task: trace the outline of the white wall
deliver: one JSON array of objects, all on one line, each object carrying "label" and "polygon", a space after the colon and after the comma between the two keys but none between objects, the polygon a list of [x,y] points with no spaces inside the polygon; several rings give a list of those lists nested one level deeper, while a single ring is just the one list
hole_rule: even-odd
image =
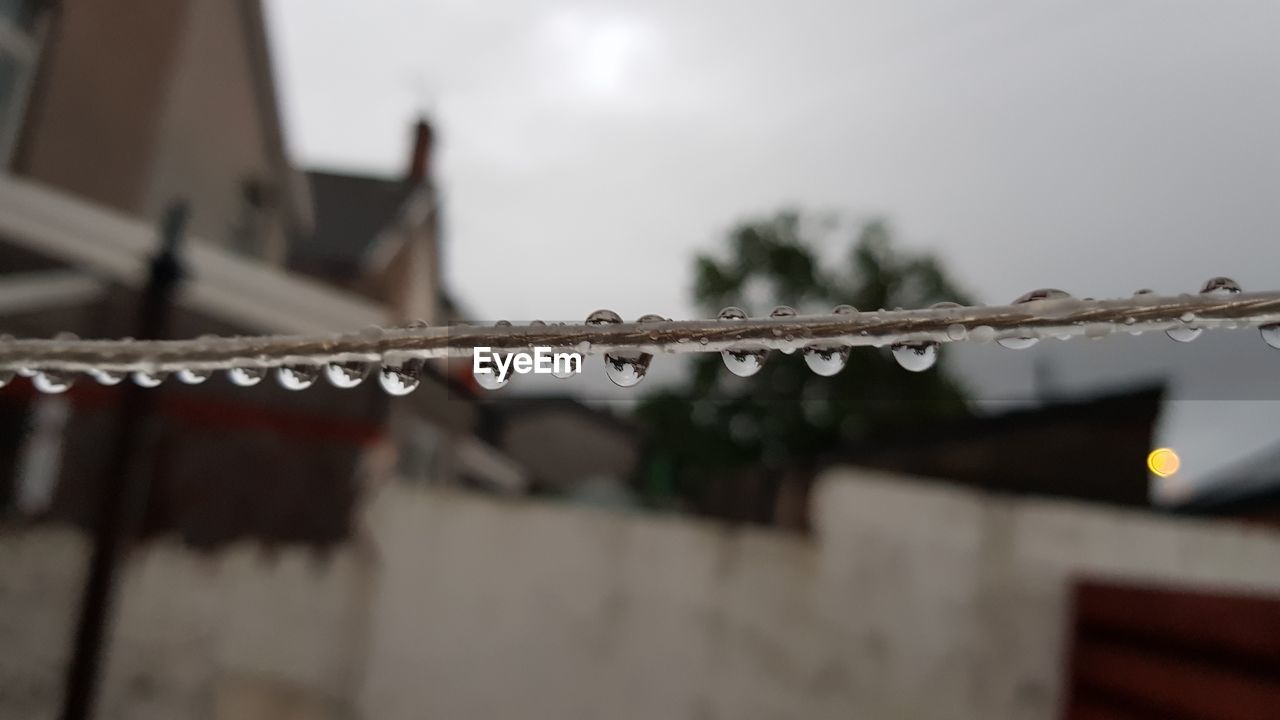
[{"label": "white wall", "polygon": [[[271,559],[245,546],[207,558],[167,544],[150,547],[129,566],[105,702],[106,717],[325,718],[733,718],[1055,718],[1068,580],[1080,573],[1116,574],[1178,583],[1280,591],[1280,534],[1244,526],[1169,519],[1062,503],[1001,499],[862,473],[837,472],[824,479],[816,496],[817,537],[813,540],[674,518],[617,515],[577,508],[403,487],[386,488],[370,506],[363,539],[325,561],[295,549]],[[52,717],[85,543],[65,530],[0,533],[0,717]]]}]

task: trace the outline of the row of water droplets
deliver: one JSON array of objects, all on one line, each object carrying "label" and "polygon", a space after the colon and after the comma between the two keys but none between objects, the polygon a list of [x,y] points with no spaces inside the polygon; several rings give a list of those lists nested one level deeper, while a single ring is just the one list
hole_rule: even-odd
[{"label": "row of water droplets", "polygon": [[[349,389],[359,386],[378,368],[378,381],[383,390],[393,396],[407,395],[419,386],[425,360],[402,353],[387,353],[380,362],[359,360],[324,363],[307,362],[288,364],[273,368],[279,386],[297,392],[312,387],[322,375],[336,388]],[[7,384],[17,375],[29,377],[34,387],[41,392],[51,394],[66,392],[75,383],[76,373],[33,368],[23,368],[15,371],[0,369],[0,388]],[[94,368],[86,373],[101,385],[114,386],[124,381],[127,375],[138,387],[153,388],[160,386],[171,375],[165,371],[136,371],[129,373]],[[228,381],[238,387],[253,387],[262,382],[272,368],[246,365],[225,370]],[[180,383],[199,386],[213,376],[214,370],[188,369],[175,370],[172,374]],[[382,328],[372,327],[361,333],[369,339],[377,339],[383,332]],[[71,333],[59,333],[54,340],[77,341],[77,336]],[[415,322],[403,327],[410,329],[427,328],[426,322]],[[4,335],[0,340],[12,339]],[[211,336],[202,339],[216,339]]]},{"label": "row of water droplets", "polygon": [[[386,353],[380,362],[361,360],[326,363],[296,363],[275,367],[276,380],[286,389],[298,391],[312,387],[323,374],[333,387],[348,389],[361,385],[377,365],[379,385],[390,395],[403,397],[418,387],[425,360],[406,353]],[[604,354],[606,375],[615,384],[623,388],[635,386],[645,378],[653,355],[637,350],[616,350]],[[901,367],[912,372],[924,372],[936,364],[940,343],[929,340],[891,343],[890,352]],[[835,376],[846,366],[852,348],[846,344],[804,346],[804,360],[811,370],[821,376]],[[22,369],[15,371],[0,370],[0,388],[17,374],[32,378],[33,385],[43,393],[63,393],[74,384],[74,373],[37,369]],[[738,377],[752,377],[764,367],[769,348],[731,349],[720,351],[726,368]],[[252,387],[263,381],[270,368],[246,365],[226,370],[229,381],[238,387]],[[1168,336],[1179,343],[1191,342],[1202,334],[1203,328],[1194,327],[1195,315],[1189,311],[1180,318],[1184,325],[1166,330]],[[1229,278],[1216,276],[1205,283],[1200,294],[1227,297],[1243,292],[1239,284]],[[995,331],[985,326],[970,331],[957,323],[946,330],[950,341],[971,339],[988,341]],[[487,390],[499,390],[511,382],[510,374],[501,379],[491,366],[473,372],[478,385]],[[1014,301],[1013,305],[1072,298],[1067,292],[1046,287],[1025,294]],[[128,374],[137,385],[150,388],[160,386],[168,376],[168,372],[137,371]],[[211,378],[212,370],[182,369],[172,374],[183,384],[198,385]],[[594,326],[620,324],[624,320],[613,310],[597,310],[589,315],[585,324]],[[1029,348],[1040,342],[1038,336],[1004,337],[995,341],[1003,347],[1017,350]],[[125,373],[97,369],[89,372],[102,385],[116,385],[123,381]],[[1261,327],[1261,336],[1269,346],[1280,349],[1280,323]],[[748,320],[747,312],[732,306],[721,310],[717,319],[728,322]],[[795,308],[780,305],[770,312],[771,319],[797,317]],[[840,305],[832,309],[832,315],[850,315],[859,312],[850,305]],[[783,354],[795,353],[794,337],[784,336]],[[668,321],[659,315],[649,314],[638,319],[641,324]],[[950,301],[933,304],[930,309],[946,309],[963,307]],[[376,340],[384,330],[373,326],[362,334]],[[424,329],[428,324],[420,321],[403,326],[408,329]],[[61,332],[54,340],[76,340],[76,335]],[[576,349],[584,355],[591,349],[585,341]],[[574,374],[557,368],[556,377],[567,378]],[[1150,289],[1135,291],[1135,296],[1154,294]],[[511,327],[510,321],[498,321],[496,327]],[[530,325],[545,326],[544,322],[534,320]]]}]

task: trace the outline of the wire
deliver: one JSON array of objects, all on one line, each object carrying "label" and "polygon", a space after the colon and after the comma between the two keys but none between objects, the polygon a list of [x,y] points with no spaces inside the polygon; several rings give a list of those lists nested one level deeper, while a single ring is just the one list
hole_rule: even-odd
[{"label": "wire", "polygon": [[780,349],[925,343],[984,342],[1017,338],[1099,338],[1114,334],[1280,325],[1280,292],[1162,296],[1147,294],[1116,300],[1043,299],[1003,306],[970,306],[734,320],[696,320],[609,324],[458,325],[435,327],[370,328],[356,333],[323,336],[202,337],[197,339],[154,341],[51,339],[0,339],[0,371],[22,371],[127,372],[263,368],[321,363],[436,358],[470,355],[479,346],[508,352],[540,346],[592,355],[620,351],[651,353],[715,352],[730,349]]}]

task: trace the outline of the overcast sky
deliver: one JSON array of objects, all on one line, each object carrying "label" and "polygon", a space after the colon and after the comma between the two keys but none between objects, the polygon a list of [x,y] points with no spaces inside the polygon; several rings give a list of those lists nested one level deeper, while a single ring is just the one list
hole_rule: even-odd
[{"label": "overcast sky", "polygon": [[[1280,288],[1280,6],[1273,0],[929,0],[867,2],[726,0],[609,2],[413,0],[267,0],[290,146],[300,164],[396,174],[405,166],[410,122],[428,110],[440,129],[438,178],[447,199],[447,282],[477,318],[576,319],[601,306],[631,318],[647,312],[689,316],[690,255],[711,248],[734,220],[791,206],[842,211],[852,218],[889,218],[905,247],[938,252],[964,285],[983,301],[1006,301],[1033,287],[1053,286],[1091,297],[1126,295],[1141,286],[1174,293],[1196,289],[1209,275],[1225,274],[1256,290]],[[1213,404],[1204,398],[1166,423],[1165,435],[1197,451],[1187,461],[1191,475],[1280,435],[1278,402]],[[1280,397],[1279,353],[1249,382],[1270,383],[1270,398]],[[1212,373],[1232,373],[1230,352],[1218,351]]]}]

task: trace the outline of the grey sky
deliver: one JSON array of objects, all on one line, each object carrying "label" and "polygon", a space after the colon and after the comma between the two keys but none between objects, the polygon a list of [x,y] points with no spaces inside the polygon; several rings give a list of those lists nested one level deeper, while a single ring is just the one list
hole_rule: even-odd
[{"label": "grey sky", "polygon": [[[620,3],[268,0],[292,152],[302,163],[397,173],[404,164],[409,121],[424,107],[438,120],[442,145],[438,177],[447,195],[448,282],[477,317],[569,319],[607,306],[630,318],[648,312],[687,316],[691,252],[711,248],[734,220],[786,206],[837,209],[854,218],[885,216],[906,246],[939,252],[964,284],[985,301],[1006,301],[1033,287],[1051,286],[1090,296],[1124,295],[1144,286],[1171,292],[1192,290],[1211,274],[1231,275],[1248,288],[1280,288],[1280,42],[1280,4],[1269,0],[1079,0],[843,2],[668,1]],[[1252,439],[1223,440],[1204,452],[1221,460],[1277,435],[1255,430]],[[1255,380],[1280,385],[1280,356]],[[1184,442],[1194,443],[1195,425],[1173,417]],[[1213,363],[1219,375],[1232,359],[1229,355]]]}]

